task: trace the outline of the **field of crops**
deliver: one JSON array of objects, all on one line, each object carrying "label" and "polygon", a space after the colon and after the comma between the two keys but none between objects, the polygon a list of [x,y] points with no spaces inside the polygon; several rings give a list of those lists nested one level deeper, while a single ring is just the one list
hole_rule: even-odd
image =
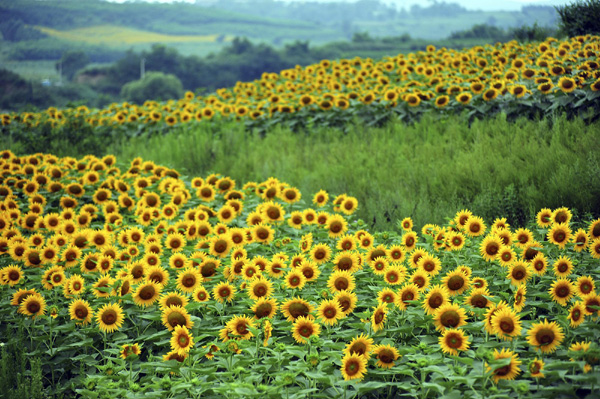
[{"label": "field of crops", "polygon": [[[271,75],[205,96],[189,92],[184,99],[136,105],[122,102],[100,110],[83,107],[1,115],[0,203],[0,390],[11,398],[84,397],[393,398],[598,397],[600,382],[600,294],[600,218],[584,205],[595,204],[598,185],[598,125],[600,89],[600,36],[584,36],[524,45],[512,42],[457,51],[430,47],[425,51],[375,61],[367,59],[328,61]],[[416,199],[433,209],[433,197],[463,194],[480,191],[484,181],[501,191],[498,208],[512,213],[481,216],[468,207],[447,213],[443,223],[423,220],[430,212],[410,206],[409,187],[417,187]],[[375,230],[358,216],[363,208],[376,209],[389,205],[402,214],[395,229]],[[581,211],[561,205],[528,212],[513,205],[541,196],[553,201],[576,198],[582,204]],[[302,181],[319,179],[327,168],[340,190],[299,190]],[[216,170],[209,174],[188,173],[197,168],[232,166],[264,177],[237,179]],[[132,154],[136,151],[171,159],[169,166]],[[30,151],[26,147],[70,151],[78,157]],[[85,155],[84,149],[100,147],[101,154]],[[272,171],[295,177],[291,185]],[[119,147],[127,159],[106,152]],[[399,216],[385,211],[379,218]]]},{"label": "field of crops", "polygon": [[350,194],[325,192],[305,193],[273,177],[261,182],[238,182],[218,174],[183,179],[177,171],[140,159],[121,166],[113,156],[69,158],[40,154],[18,157],[4,150],[0,163],[3,172],[1,213],[0,304],[2,346],[1,379],[3,392],[14,392],[14,397],[70,396],[75,392],[86,397],[352,397],[359,394],[375,397],[536,397],[597,395],[599,383],[600,296],[596,292],[600,254],[600,219],[574,223],[569,208],[542,209],[526,228],[511,228],[501,216],[489,224],[466,209],[450,216],[447,225],[428,224],[416,232],[410,218],[403,219],[400,231],[372,234],[354,215],[360,204]]},{"label": "field of crops", "polygon": [[116,43],[127,44],[162,43],[177,43],[192,42],[197,43],[216,42],[219,35],[170,35],[151,32],[117,26],[96,26],[63,31],[41,26],[35,28],[49,36],[65,40],[74,41],[80,41],[92,44],[99,44]]},{"label": "field of crops", "polygon": [[540,117],[559,111],[588,120],[596,120],[600,114],[597,104],[600,97],[600,65],[598,61],[600,37],[588,35],[560,41],[551,37],[540,43],[521,44],[514,41],[470,48],[459,51],[430,46],[424,51],[384,58],[378,61],[358,58],[335,61],[323,60],[318,64],[286,70],[276,73],[264,73],[261,79],[251,82],[238,82],[235,87],[219,89],[215,94],[200,97],[188,91],[183,99],[164,102],[148,101],[142,105],[119,103],[101,110],[82,107],[59,110],[52,108],[40,113],[2,114],[2,123],[11,127],[7,131],[17,135],[23,130],[59,126],[71,120],[81,119],[83,123],[94,127],[115,129],[120,126],[127,131],[163,131],[175,125],[209,122],[214,119],[237,119],[245,121],[249,129],[264,131],[274,124],[283,123],[297,130],[318,126],[341,126],[357,119],[371,125],[380,125],[394,115],[404,122],[413,123],[425,112],[434,112],[441,116],[465,112],[471,118],[484,118],[502,112],[510,118],[521,116]]}]

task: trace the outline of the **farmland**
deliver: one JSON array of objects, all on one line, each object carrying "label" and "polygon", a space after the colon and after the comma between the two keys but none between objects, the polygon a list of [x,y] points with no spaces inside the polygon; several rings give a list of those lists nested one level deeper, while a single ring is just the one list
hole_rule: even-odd
[{"label": "farmland", "polygon": [[529,43],[507,42],[458,50],[428,46],[426,50],[379,59],[358,58],[331,60],[270,74],[204,95],[189,91],[179,100],[114,103],[102,109],[82,107],[2,114],[0,209],[0,334],[1,338],[0,389],[18,398],[41,397],[322,397],[468,397],[596,397],[599,387],[600,298],[596,289],[600,277],[599,158],[600,36],[584,35]]}]

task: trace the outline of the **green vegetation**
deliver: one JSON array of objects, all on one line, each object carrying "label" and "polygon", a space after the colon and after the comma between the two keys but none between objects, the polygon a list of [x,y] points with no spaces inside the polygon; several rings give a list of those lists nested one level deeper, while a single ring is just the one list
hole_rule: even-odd
[{"label": "green vegetation", "polygon": [[574,36],[588,34],[600,34],[600,0],[577,0],[576,2],[557,7],[557,11],[560,17],[560,28],[567,36]]},{"label": "green vegetation", "polygon": [[143,103],[146,99],[151,98],[161,101],[165,101],[174,98],[179,98],[183,96],[183,88],[181,82],[176,76],[164,74],[160,72],[148,72],[142,79],[130,82],[123,86],[121,93],[121,97],[128,101],[132,101],[138,103]]}]

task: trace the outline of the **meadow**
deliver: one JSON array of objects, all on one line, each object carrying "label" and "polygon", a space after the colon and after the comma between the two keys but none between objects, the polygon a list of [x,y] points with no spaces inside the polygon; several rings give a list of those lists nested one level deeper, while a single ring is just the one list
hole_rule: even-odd
[{"label": "meadow", "polygon": [[598,117],[600,38],[591,35],[526,44],[514,42],[458,50],[430,47],[425,51],[381,59],[322,60],[319,64],[286,70],[204,96],[189,92],[183,99],[142,104],[116,103],[104,109],[81,107],[1,115],[0,190],[0,390],[16,398],[55,397],[120,397],[453,398],[597,397],[599,387],[600,296],[597,292],[600,252]]}]

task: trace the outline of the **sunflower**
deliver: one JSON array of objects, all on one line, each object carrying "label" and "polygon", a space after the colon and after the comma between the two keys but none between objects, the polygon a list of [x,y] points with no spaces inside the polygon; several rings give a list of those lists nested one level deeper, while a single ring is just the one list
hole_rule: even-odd
[{"label": "sunflower", "polygon": [[338,292],[344,290],[350,291],[354,290],[355,286],[355,281],[354,276],[350,273],[346,271],[334,271],[330,276],[327,283],[328,287],[332,293]]},{"label": "sunflower", "polygon": [[320,303],[317,310],[318,315],[324,324],[334,325],[340,320],[345,317],[345,315],[340,306],[338,302],[334,298],[329,300],[325,300]]},{"label": "sunflower", "polygon": [[475,216],[471,215],[466,221],[464,229],[465,233],[471,237],[475,237],[485,234],[486,226],[482,218]]},{"label": "sunflower", "polygon": [[476,288],[471,290],[470,294],[465,299],[464,303],[473,307],[474,308],[483,309],[492,306],[492,302],[487,298],[491,296],[487,288]]},{"label": "sunflower", "polygon": [[251,308],[252,313],[253,312],[256,319],[268,318],[272,318],[276,314],[278,306],[276,300],[271,298],[260,298],[256,300]]},{"label": "sunflower", "polygon": [[401,310],[406,310],[410,303],[407,301],[416,301],[419,299],[420,293],[419,287],[416,285],[411,283],[407,283],[398,291],[395,304]]},{"label": "sunflower", "polygon": [[445,304],[449,303],[449,294],[446,287],[442,285],[435,285],[430,287],[429,291],[425,294],[422,306],[425,311],[428,315],[434,314],[437,309]]},{"label": "sunflower", "polygon": [[377,307],[373,308],[373,312],[371,318],[371,325],[374,332],[378,331],[384,328],[384,324],[387,318],[387,313],[388,311],[386,303],[380,303]]},{"label": "sunflower", "polygon": [[458,305],[449,303],[447,303],[437,308],[434,314],[434,321],[436,329],[443,332],[448,328],[457,328],[467,324],[466,321],[466,314],[465,310]]},{"label": "sunflower", "polygon": [[385,282],[390,285],[397,285],[401,284],[405,281],[407,272],[406,268],[400,264],[392,264],[384,269],[384,273],[383,274]]},{"label": "sunflower", "polygon": [[342,360],[341,373],[345,380],[350,380],[355,379],[362,380],[366,372],[367,361],[368,361],[365,357],[355,354],[346,354]]},{"label": "sunflower", "polygon": [[346,316],[353,312],[356,306],[357,302],[357,296],[353,292],[347,291],[340,291],[335,294],[334,298],[338,303],[343,312]]},{"label": "sunflower", "polygon": [[[419,269],[424,271],[433,277],[439,273],[441,269],[441,260],[435,256],[427,253],[423,251],[417,261],[416,266]],[[415,251],[411,256],[411,261],[414,262],[415,256]]]},{"label": "sunflower", "polygon": [[248,295],[251,299],[255,301],[262,298],[267,298],[271,296],[273,290],[271,282],[267,279],[260,276],[260,277],[253,279],[250,283],[247,288]]},{"label": "sunflower", "polygon": [[581,302],[577,302],[572,305],[569,309],[568,319],[570,323],[571,328],[575,328],[584,322],[586,312],[584,304]]},{"label": "sunflower", "polygon": [[497,259],[500,250],[503,245],[502,240],[496,235],[487,235],[482,241],[479,248],[480,249],[480,253],[486,261],[492,261]]},{"label": "sunflower", "polygon": [[286,288],[292,289],[296,289],[300,290],[303,289],[307,281],[305,276],[300,270],[292,269],[286,274],[285,279],[285,284]]},{"label": "sunflower", "polygon": [[410,252],[411,251],[415,248],[418,241],[417,235],[416,232],[411,231],[408,231],[402,236],[401,240],[402,244],[406,250],[406,251]]},{"label": "sunflower", "polygon": [[537,323],[533,323],[528,333],[528,343],[537,349],[539,349],[544,353],[553,353],[561,343],[564,337],[561,327],[555,322],[549,322],[546,320]]},{"label": "sunflower", "polygon": [[115,303],[107,303],[98,310],[96,314],[96,320],[98,324],[99,329],[105,333],[109,333],[113,332],[117,330],[122,326],[124,319],[124,315],[123,310],[119,304]]},{"label": "sunflower", "polygon": [[348,229],[347,221],[340,215],[333,215],[327,219],[326,229],[328,230],[329,237],[333,238],[337,238],[343,236]]},{"label": "sunflower", "polygon": [[592,308],[592,306],[596,307],[600,307],[600,295],[599,295],[594,292],[591,293],[583,296],[581,298],[585,306],[586,314],[587,315],[593,315],[595,312],[597,316],[600,315],[600,310]]},{"label": "sunflower", "polygon": [[574,91],[577,87],[576,81],[574,79],[567,77],[561,77],[558,82],[558,87],[565,93],[570,93]]},{"label": "sunflower", "polygon": [[21,280],[23,276],[23,272],[20,266],[16,265],[10,265],[0,270],[0,283],[9,285],[10,287],[17,285]]},{"label": "sunflower", "polygon": [[600,238],[597,238],[590,243],[589,247],[589,251],[591,255],[594,259],[600,259]]},{"label": "sunflower", "polygon": [[263,208],[262,214],[265,219],[268,223],[278,222],[284,220],[285,211],[284,211],[282,206],[278,203],[270,201],[263,204]]},{"label": "sunflower", "polygon": [[194,268],[188,268],[183,270],[178,273],[177,282],[177,289],[181,290],[182,292],[190,294],[201,284],[203,280],[202,276],[198,270]]},{"label": "sunflower", "polygon": [[451,296],[459,295],[465,292],[469,288],[471,283],[470,278],[461,271],[457,269],[446,274],[441,280],[442,284],[446,287]]},{"label": "sunflower", "polygon": [[585,230],[580,228],[575,232],[573,240],[574,244],[574,245],[573,249],[577,252],[581,252],[586,249],[589,243],[590,239],[589,235],[588,234]]},{"label": "sunflower", "polygon": [[429,284],[430,278],[428,274],[421,270],[417,270],[408,278],[408,282],[412,283],[416,285],[420,291],[424,291],[428,286]]},{"label": "sunflower", "polygon": [[547,233],[547,240],[556,245],[561,249],[564,249],[566,245],[572,237],[571,230],[568,225],[569,224],[563,223],[555,223]]},{"label": "sunflower", "polygon": [[329,196],[327,192],[323,190],[321,190],[315,194],[312,201],[317,207],[322,207],[326,205],[329,199]]},{"label": "sunflower", "polygon": [[528,366],[528,370],[530,374],[531,377],[536,378],[544,378],[544,375],[542,371],[544,367],[544,361],[540,359],[536,358],[530,362]]},{"label": "sunflower", "polygon": [[438,338],[438,342],[443,352],[451,355],[458,356],[458,351],[464,351],[468,350],[470,345],[468,341],[469,337],[465,335],[463,331],[458,329],[450,328],[443,331],[442,336]]},{"label": "sunflower", "polygon": [[254,322],[251,317],[245,316],[234,316],[228,323],[227,321],[226,327],[233,335],[240,338],[244,340],[248,340],[254,336],[250,329],[256,328]]},{"label": "sunflower", "polygon": [[511,340],[521,335],[521,330],[522,330],[520,318],[513,310],[507,307],[507,308],[496,311],[491,319],[491,323],[494,333],[503,340]]},{"label": "sunflower", "polygon": [[40,293],[34,293],[26,296],[19,306],[19,313],[35,318],[38,316],[45,314],[46,307],[46,303],[45,299]]},{"label": "sunflower", "polygon": [[310,252],[310,256],[312,261],[319,265],[320,265],[329,261],[331,257],[331,248],[326,244],[318,244],[313,246]]},{"label": "sunflower", "polygon": [[217,301],[222,303],[225,301],[232,302],[235,296],[236,291],[235,287],[230,284],[226,282],[221,282],[213,288],[213,296]]},{"label": "sunflower", "polygon": [[573,266],[572,262],[569,258],[565,256],[561,256],[554,262],[553,267],[554,273],[556,277],[566,277],[570,275],[573,271]]},{"label": "sunflower", "polygon": [[450,232],[446,237],[446,243],[452,251],[458,251],[462,249],[464,247],[465,243],[465,236],[460,232]]},{"label": "sunflower", "polygon": [[582,276],[577,279],[575,286],[575,293],[580,297],[590,294],[595,293],[595,283],[591,276]]},{"label": "sunflower", "polygon": [[255,242],[259,242],[264,244],[268,244],[272,242],[275,236],[275,232],[273,228],[269,225],[265,224],[259,224],[253,226],[251,230],[252,237]]},{"label": "sunflower", "polygon": [[160,292],[163,286],[153,281],[150,281],[139,285],[133,295],[134,302],[139,306],[146,307],[151,305],[159,299]]},{"label": "sunflower", "polygon": [[77,300],[73,300],[69,306],[69,312],[71,320],[76,320],[76,322],[85,325],[92,322],[93,312],[89,302],[79,299],[75,299]]},{"label": "sunflower", "polygon": [[358,200],[354,197],[348,196],[343,199],[343,200],[340,205],[340,209],[344,214],[349,215],[353,214],[356,210],[358,206]]},{"label": "sunflower", "polygon": [[230,239],[228,235],[221,235],[211,238],[209,245],[209,251],[210,255],[215,256],[222,258],[228,255],[233,246],[233,244]]},{"label": "sunflower", "polygon": [[200,302],[200,303],[208,301],[210,298],[210,293],[201,285],[199,286],[198,286],[194,292],[193,291],[192,297],[196,302]]},{"label": "sunflower", "polygon": [[511,285],[519,286],[526,283],[531,276],[531,267],[529,264],[522,261],[515,261],[510,267],[506,277],[511,280]]},{"label": "sunflower", "polygon": [[544,254],[540,252],[538,252],[535,257],[531,260],[529,264],[532,270],[532,272],[538,275],[544,275],[546,272],[548,265],[547,259],[546,258]]},{"label": "sunflower", "polygon": [[353,273],[357,271],[360,267],[358,256],[358,254],[352,251],[342,251],[338,252],[332,262],[334,266],[333,271],[345,271],[349,273]]},{"label": "sunflower", "polygon": [[187,356],[190,350],[194,345],[193,337],[189,331],[185,326],[178,325],[173,328],[170,344],[172,351],[175,352],[180,356]]},{"label": "sunflower", "polygon": [[169,292],[164,294],[160,297],[160,308],[163,309],[171,306],[175,306],[186,307],[189,302],[187,297],[178,292]]},{"label": "sunflower", "polygon": [[292,335],[295,341],[302,344],[307,343],[311,336],[319,336],[320,332],[320,325],[312,320],[313,319],[303,316],[299,316],[294,320],[291,331],[292,331]]},{"label": "sunflower", "polygon": [[161,319],[164,326],[171,332],[176,326],[184,326],[190,329],[194,324],[187,310],[180,306],[171,306],[163,309],[162,312],[162,317]]},{"label": "sunflower", "polygon": [[313,312],[314,308],[311,304],[303,299],[297,297],[297,298],[290,299],[283,303],[281,307],[282,313],[286,317],[288,321],[293,321],[301,316],[308,317]]},{"label": "sunflower", "polygon": [[551,209],[547,208],[543,208],[537,213],[536,218],[537,225],[541,228],[546,228],[552,225],[553,221],[552,219],[553,213]]},{"label": "sunflower", "polygon": [[565,278],[558,278],[552,285],[548,292],[553,300],[562,306],[566,306],[568,301],[572,298],[575,292],[575,287],[573,283],[569,280]]},{"label": "sunflower", "polygon": [[373,344],[373,339],[362,334],[360,336],[353,338],[349,344],[348,343],[344,350],[344,354],[355,354],[363,356],[369,360]]},{"label": "sunflower", "polygon": [[499,380],[504,379],[509,380],[513,380],[521,371],[519,367],[522,363],[519,359],[518,355],[510,350],[504,348],[500,351],[494,348],[493,357],[494,360],[510,359],[510,363],[507,365],[493,368],[486,363],[486,368],[487,372],[491,372],[494,383],[498,383]]}]

